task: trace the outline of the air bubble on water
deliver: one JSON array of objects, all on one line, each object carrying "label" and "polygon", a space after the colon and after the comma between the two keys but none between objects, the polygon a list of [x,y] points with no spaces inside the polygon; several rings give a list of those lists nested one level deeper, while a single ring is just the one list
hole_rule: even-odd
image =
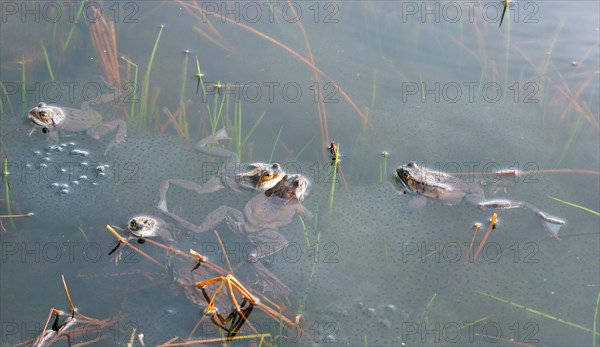
[{"label": "air bubble on water", "polygon": [[69,187],[69,185],[65,183],[64,183],[59,186],[63,189],[68,189]]},{"label": "air bubble on water", "polygon": [[49,157],[44,157],[42,160],[46,162],[48,162],[52,159]]},{"label": "air bubble on water", "polygon": [[71,183],[74,185],[79,185],[80,182],[76,180],[73,180]]},{"label": "air bubble on water", "polygon": [[61,173],[65,173],[67,170],[63,168],[61,169],[60,170]]},{"label": "air bubble on water", "polygon": [[41,155],[41,151],[37,150],[36,150],[32,153],[37,156]]},{"label": "air bubble on water", "polygon": [[89,155],[89,152],[87,151],[76,149],[75,149],[71,151],[71,155],[77,156],[86,157]]},{"label": "air bubble on water", "polygon": [[92,185],[92,186],[96,187],[97,186],[97,182],[93,182]]},{"label": "air bubble on water", "polygon": [[69,190],[67,189],[63,189],[58,192],[62,195],[66,195],[69,194]]},{"label": "air bubble on water", "polygon": [[88,178],[86,175],[81,175],[80,177],[79,175],[79,180],[85,181],[89,179]]},{"label": "air bubble on water", "polygon": [[392,304],[388,304],[387,306],[386,304],[385,310],[389,312],[395,312],[397,308],[396,307],[396,306]]},{"label": "air bubble on water", "polygon": [[52,187],[59,187],[59,183],[55,182],[50,185]]},{"label": "air bubble on water", "polygon": [[62,152],[63,151],[63,147],[56,146],[58,147],[55,148],[55,152]]},{"label": "air bubble on water", "polygon": [[32,167],[32,165],[28,163],[28,164],[25,165],[26,170],[27,169],[31,169]]},{"label": "air bubble on water", "polygon": [[89,166],[89,163],[87,162],[81,162],[80,165],[85,167]]},{"label": "air bubble on water", "polygon": [[332,334],[326,336],[325,341],[327,343],[334,343],[338,342],[336,335]]},{"label": "air bubble on water", "polygon": [[48,165],[44,163],[41,163],[39,166],[42,168],[46,168]]}]

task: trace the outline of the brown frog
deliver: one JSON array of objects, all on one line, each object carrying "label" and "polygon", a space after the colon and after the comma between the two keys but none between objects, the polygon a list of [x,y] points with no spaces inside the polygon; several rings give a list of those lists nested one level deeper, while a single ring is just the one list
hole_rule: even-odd
[{"label": "brown frog", "polygon": [[297,213],[307,219],[312,219],[312,213],[301,204],[303,200],[309,183],[304,176],[297,174],[293,175],[286,175],[273,187],[256,195],[246,203],[243,212],[227,206],[222,206],[209,213],[201,225],[197,226],[170,212],[164,212],[187,229],[200,234],[213,229],[225,219],[229,227],[236,233],[246,233],[249,240],[255,244],[255,248],[248,256],[247,260],[253,264],[256,269],[260,284],[263,286],[263,290],[271,290],[287,298],[291,290],[264,267],[258,259],[271,255],[287,246],[289,242],[275,229],[289,224]]},{"label": "brown frog", "polygon": [[427,198],[437,200],[448,205],[454,205],[459,203],[464,199],[469,203],[483,210],[490,209],[526,208],[536,214],[540,218],[545,229],[552,237],[558,239],[558,234],[565,221],[555,217],[549,216],[530,203],[524,201],[502,200],[486,200],[483,189],[478,184],[465,182],[456,177],[443,173],[429,170],[421,167],[413,162],[398,166],[396,170],[397,177],[406,188],[417,195],[409,204],[413,210],[424,207],[427,201]]},{"label": "brown frog", "polygon": [[[167,224],[162,219],[149,215],[143,214],[145,215],[137,215],[129,219],[126,229],[129,234],[126,241],[137,240],[140,244],[145,242],[145,239],[157,237],[167,242],[168,245],[172,247],[175,246],[176,242],[172,234],[168,229]],[[167,267],[170,272],[172,269],[172,255],[168,252],[168,262]],[[119,241],[115,247],[109,252],[109,255],[118,250],[122,242]],[[121,250],[117,255],[115,261],[119,261],[122,256]]]},{"label": "brown frog", "polygon": [[194,191],[199,194],[204,194],[218,191],[226,185],[235,191],[248,190],[266,190],[276,185],[285,174],[279,163],[265,163],[259,162],[247,164],[240,164],[237,154],[223,148],[217,147],[208,147],[212,144],[216,144],[220,141],[230,139],[224,127],[216,133],[201,140],[195,145],[196,149],[203,153],[214,156],[228,158],[228,160],[220,169],[216,176],[212,178],[203,185],[191,181],[178,179],[167,179],[162,182],[159,191],[159,199],[158,208],[163,212],[168,212],[167,199],[167,193],[171,184],[190,190]]},{"label": "brown frog", "polygon": [[[29,111],[28,117],[34,126],[29,133],[30,135],[35,131],[37,127],[41,127],[43,132],[49,134],[49,140],[55,144],[59,139],[59,132],[85,132],[94,139],[99,139],[111,131],[116,130],[115,138],[108,145],[105,152],[125,141],[126,133],[126,123],[119,119],[103,123],[101,114],[96,111],[91,107],[89,102],[84,101],[79,109],[49,105],[43,102],[39,102],[36,106]],[[111,95],[103,95],[97,103],[106,102],[114,97]]]},{"label": "brown frog", "polygon": [[174,243],[173,237],[170,231],[167,229],[166,224],[162,219],[148,215],[139,215],[131,218],[126,226],[131,235],[129,239],[134,238],[141,240],[148,238],[158,237],[170,243]]}]

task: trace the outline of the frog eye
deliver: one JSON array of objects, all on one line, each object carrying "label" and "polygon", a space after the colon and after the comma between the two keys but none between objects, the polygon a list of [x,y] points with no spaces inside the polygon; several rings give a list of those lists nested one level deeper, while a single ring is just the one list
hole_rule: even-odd
[{"label": "frog eye", "polygon": [[43,127],[45,128],[42,128],[42,132],[45,134],[46,134],[50,131],[47,127]]},{"label": "frog eye", "polygon": [[407,167],[412,168],[416,165],[415,164],[414,162],[409,162],[407,165]]},{"label": "frog eye", "polygon": [[401,175],[402,175],[402,177],[406,179],[406,178],[410,177],[409,176],[408,172],[404,171],[403,171]]},{"label": "frog eye", "polygon": [[136,224],[135,220],[132,219],[129,223],[129,227],[132,229],[136,228]]},{"label": "frog eye", "polygon": [[50,117],[48,115],[46,111],[41,111],[39,112],[39,116],[44,122],[48,122],[50,119]]}]

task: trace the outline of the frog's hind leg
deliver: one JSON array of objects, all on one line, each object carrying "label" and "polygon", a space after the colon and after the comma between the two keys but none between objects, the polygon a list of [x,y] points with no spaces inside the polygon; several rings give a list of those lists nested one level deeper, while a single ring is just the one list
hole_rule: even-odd
[{"label": "frog's hind leg", "polygon": [[559,218],[548,215],[530,203],[523,201],[499,200],[492,200],[478,203],[478,207],[483,210],[492,209],[524,208],[533,212],[540,218],[545,230],[554,238],[559,239],[558,235],[561,228],[566,222]]},{"label": "frog's hind leg", "polygon": [[226,132],[225,128],[222,128],[216,133],[205,138],[200,140],[195,146],[196,150],[208,155],[221,157],[225,158],[229,158],[229,162],[238,163],[239,161],[237,154],[224,148],[218,147],[211,147],[208,145],[214,144],[218,144],[219,141],[231,139]]},{"label": "frog's hind leg", "polygon": [[178,186],[182,188],[194,191],[199,194],[204,194],[218,191],[224,187],[219,178],[213,177],[207,182],[203,185],[200,185],[194,182],[186,180],[178,179],[167,179],[162,182],[159,189],[159,199],[158,208],[163,212],[168,212],[167,203],[167,192],[171,184]]},{"label": "frog's hind leg", "polygon": [[244,227],[246,223],[243,213],[237,209],[226,206],[221,206],[207,215],[203,222],[195,231],[201,233],[208,231],[215,228],[218,225],[224,220],[225,220],[232,231],[240,233],[244,231]]},{"label": "frog's hind leg", "polygon": [[124,142],[126,137],[127,127],[125,121],[118,119],[106,123],[102,123],[92,128],[87,131],[88,135],[97,140],[101,138],[109,132],[116,129],[116,133],[114,138],[108,145],[106,149],[104,155],[111,149],[115,147]]},{"label": "frog's hind leg", "polygon": [[249,241],[255,244],[256,249],[249,252],[248,259],[250,262],[254,262],[261,258],[270,256],[286,247],[289,243],[286,238],[276,231],[271,229],[267,229],[254,233],[249,233],[248,236]]}]

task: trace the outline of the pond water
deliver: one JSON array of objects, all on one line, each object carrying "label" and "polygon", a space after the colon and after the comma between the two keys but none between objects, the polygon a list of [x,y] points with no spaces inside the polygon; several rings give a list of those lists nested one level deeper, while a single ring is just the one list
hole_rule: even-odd
[{"label": "pond water", "polygon": [[[125,346],[135,328],[150,346],[190,335],[206,306],[192,303],[168,271],[125,247],[119,264],[109,252],[117,242],[104,226],[124,226],[130,216],[144,212],[166,219],[157,208],[161,181],[170,178],[205,184],[226,160],[197,152],[194,144],[224,126],[233,139],[220,145],[239,154],[242,162],[279,162],[288,173],[302,173],[311,183],[303,204],[315,215],[312,220],[295,217],[279,230],[290,245],[261,262],[293,291],[287,299],[278,291],[262,291],[245,259],[253,245],[224,222],[216,226],[237,278],[268,306],[271,299],[291,321],[299,319],[299,331],[290,326],[256,308],[237,336],[265,334],[263,343],[281,345],[585,346],[600,342],[598,319],[600,240],[598,212],[600,207],[599,97],[600,93],[599,4],[591,1],[511,2],[500,27],[503,2],[320,1],[286,2],[11,2],[1,2],[0,79],[2,83],[1,154],[3,169],[0,214],[34,213],[32,217],[2,218],[0,277],[0,344],[13,345],[39,336],[52,307],[70,313],[60,275],[64,275],[77,311],[89,317],[112,320],[104,325],[92,324],[70,334],[75,342]],[[394,178],[396,166],[411,161],[435,170],[461,175],[463,181],[483,186],[487,198],[527,201],[549,215],[567,220],[556,241],[548,235],[536,215],[524,209],[497,210],[499,222],[475,260],[470,247],[474,222],[482,225],[474,241],[481,242],[493,213],[463,203],[451,207],[431,198],[422,209],[414,209],[413,195]],[[127,141],[103,153],[116,135],[110,131],[98,141],[85,133],[63,133],[55,145],[39,128],[32,135],[27,113],[39,102],[84,110],[83,102],[95,102],[102,93],[118,101],[91,105],[108,122],[119,118],[127,121]],[[226,189],[200,195],[173,185],[168,192],[169,210],[197,225],[221,204],[242,210],[255,193]],[[195,249],[223,268],[228,267],[214,233],[197,234],[171,223],[179,250]],[[227,336],[205,317],[189,339],[212,339]],[[164,251],[148,243],[135,245],[166,265]],[[188,274],[195,262],[180,258],[175,264],[178,274]],[[336,170],[327,147],[333,142],[339,146],[340,160]],[[200,267],[197,282],[219,275]],[[230,344],[261,344],[256,337]],[[523,172],[521,176],[498,175],[513,170]],[[87,120],[83,130],[99,123]],[[106,86],[118,84],[118,94]]]}]

